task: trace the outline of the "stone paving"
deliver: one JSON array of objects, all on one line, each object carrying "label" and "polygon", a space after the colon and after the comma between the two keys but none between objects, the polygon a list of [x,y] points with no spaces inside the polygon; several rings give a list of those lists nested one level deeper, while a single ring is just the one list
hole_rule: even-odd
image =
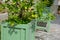
[{"label": "stone paving", "polygon": [[36,40],[60,40],[60,16],[55,16],[57,17],[56,20],[54,20],[51,24],[50,32],[38,31],[36,33]]}]

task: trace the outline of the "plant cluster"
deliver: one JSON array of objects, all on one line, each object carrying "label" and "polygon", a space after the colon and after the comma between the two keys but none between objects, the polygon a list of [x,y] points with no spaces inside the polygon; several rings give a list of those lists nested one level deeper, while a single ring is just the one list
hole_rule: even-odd
[{"label": "plant cluster", "polygon": [[33,0],[28,0],[30,1],[24,0],[11,0],[13,1],[6,0],[4,4],[2,5],[8,10],[9,14],[9,19],[7,20],[11,23],[16,23],[20,24],[21,22],[21,24],[30,22],[31,20],[35,18],[34,8],[33,5],[34,5]]},{"label": "plant cluster", "polygon": [[[11,0],[6,0],[5,3],[2,4],[2,7],[6,9],[7,9],[9,14],[7,15],[9,15],[9,19],[7,21],[11,24],[17,23],[18,24],[24,24],[28,23],[32,20],[38,18],[40,18],[41,20],[42,16],[45,20],[47,18],[47,19],[51,18],[52,20],[52,15],[53,17],[52,13],[48,12],[47,8],[46,10],[47,4],[48,1],[44,1],[40,0],[36,2],[38,3],[34,3],[34,1],[32,0],[15,0],[9,1]],[[47,13],[48,17],[44,18],[43,16],[44,12],[43,14],[44,11]]]},{"label": "plant cluster", "polygon": [[0,5],[0,12],[3,13],[4,13],[6,9],[3,7],[2,8],[3,4],[1,2]]},{"label": "plant cluster", "polygon": [[55,17],[51,11],[50,7],[47,7],[48,1],[46,0],[42,1],[42,0],[36,4],[36,10],[40,20],[45,21],[54,20],[55,18]]},{"label": "plant cluster", "polygon": [[48,1],[47,7],[49,7],[53,4],[54,0],[42,0],[44,1]]}]

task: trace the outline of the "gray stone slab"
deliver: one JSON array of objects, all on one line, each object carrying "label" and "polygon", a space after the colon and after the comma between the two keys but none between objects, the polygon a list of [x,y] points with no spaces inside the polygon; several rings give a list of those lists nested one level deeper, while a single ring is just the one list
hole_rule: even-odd
[{"label": "gray stone slab", "polygon": [[8,13],[0,13],[0,21],[8,19]]}]

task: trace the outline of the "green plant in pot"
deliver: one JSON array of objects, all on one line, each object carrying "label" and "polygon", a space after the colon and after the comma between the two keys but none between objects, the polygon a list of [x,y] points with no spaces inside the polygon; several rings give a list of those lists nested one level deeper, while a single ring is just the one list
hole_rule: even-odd
[{"label": "green plant in pot", "polygon": [[36,26],[37,24],[36,28],[40,30],[49,31],[50,27],[50,22],[55,19],[55,17],[52,12],[48,9],[47,8],[48,1],[41,1],[37,3],[36,6],[36,13],[37,13],[39,17],[37,18],[37,22]]},{"label": "green plant in pot", "polygon": [[12,0],[11,2],[7,0],[6,2],[5,0],[5,4],[3,4],[6,9],[7,7],[9,17],[8,21],[11,22],[19,24],[25,24],[29,23],[32,19],[36,19],[32,16],[35,15],[34,10],[34,6],[33,8],[34,3],[32,1],[34,0],[26,1],[21,0],[23,1],[19,0],[21,1],[18,0],[14,1],[16,0]]},{"label": "green plant in pot", "polygon": [[[3,3],[5,9],[6,8],[8,13],[8,20],[6,20],[6,21],[2,22],[2,25],[3,27],[1,27],[1,35],[2,35],[2,38],[3,40],[35,40],[35,37],[34,36],[35,25],[34,22],[30,23],[32,20],[35,19],[36,17],[35,17],[36,15],[35,14],[34,8],[33,5],[34,5],[33,0],[29,0],[27,1],[27,0],[12,0],[11,2],[10,0],[5,1],[5,3]],[[5,37],[6,35],[7,37]],[[17,37],[16,39],[15,37]],[[3,34],[5,34],[3,35]],[[10,36],[8,37],[8,36]],[[3,6],[2,7],[3,7]],[[12,35],[12,36],[11,36]],[[29,35],[29,36],[28,35]],[[13,36],[14,36],[14,37]],[[13,37],[13,38],[12,37]]]}]

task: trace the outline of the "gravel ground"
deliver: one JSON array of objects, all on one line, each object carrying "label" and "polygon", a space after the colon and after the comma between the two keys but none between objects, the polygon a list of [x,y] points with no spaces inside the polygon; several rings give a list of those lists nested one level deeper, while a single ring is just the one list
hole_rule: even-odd
[{"label": "gravel ground", "polygon": [[60,40],[60,27],[59,29],[60,25],[55,24],[51,24],[51,28],[50,32],[38,31],[36,33],[36,40]]}]

